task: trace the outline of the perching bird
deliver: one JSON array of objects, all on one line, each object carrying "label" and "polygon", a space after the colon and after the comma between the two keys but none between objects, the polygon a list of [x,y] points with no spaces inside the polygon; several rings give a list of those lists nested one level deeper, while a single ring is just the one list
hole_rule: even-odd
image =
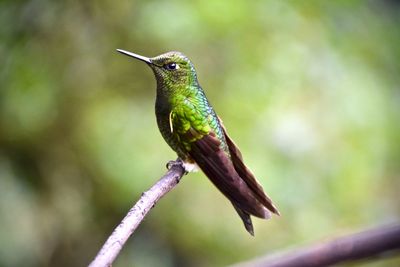
[{"label": "perching bird", "polygon": [[243,222],[246,229],[253,236],[254,231],[250,215],[267,219],[271,217],[270,212],[280,215],[278,211],[252,173],[244,164],[241,153],[236,145],[228,135],[226,130],[207,99],[198,81],[195,69],[191,61],[182,53],[173,51],[151,58],[142,56],[126,51],[118,49],[118,52],[143,61],[153,70],[157,81],[157,91],[155,109],[158,127],[163,137],[168,144],[177,154],[182,161],[187,172],[192,171],[198,166],[222,193],[230,200]]}]

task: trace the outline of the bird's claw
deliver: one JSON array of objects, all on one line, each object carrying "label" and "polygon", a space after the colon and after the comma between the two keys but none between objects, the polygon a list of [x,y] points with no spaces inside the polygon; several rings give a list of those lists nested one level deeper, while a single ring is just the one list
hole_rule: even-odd
[{"label": "bird's claw", "polygon": [[166,167],[169,171],[173,166],[179,166],[183,167],[183,163],[181,159],[179,158],[176,160],[171,160],[167,162]]}]

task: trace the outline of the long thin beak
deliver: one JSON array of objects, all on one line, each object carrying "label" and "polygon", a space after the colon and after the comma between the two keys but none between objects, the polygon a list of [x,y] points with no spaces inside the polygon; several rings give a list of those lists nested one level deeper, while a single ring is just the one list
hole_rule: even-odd
[{"label": "long thin beak", "polygon": [[117,49],[117,51],[128,56],[132,57],[145,62],[149,64],[152,64],[152,62],[150,58],[146,57],[136,54],[120,49]]}]

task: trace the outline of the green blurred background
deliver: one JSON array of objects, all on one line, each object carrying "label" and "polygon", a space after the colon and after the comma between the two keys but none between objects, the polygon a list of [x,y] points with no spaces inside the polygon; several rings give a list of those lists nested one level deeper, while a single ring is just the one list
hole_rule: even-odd
[{"label": "green blurred background", "polygon": [[[150,187],[165,171],[165,163],[176,156],[161,138],[156,125],[154,111],[155,81],[151,70],[144,64],[117,53],[115,49],[120,48],[148,56],[154,56],[170,50],[182,51],[190,57],[196,66],[200,82],[231,135],[242,150],[245,159],[283,214],[269,221],[255,220],[255,239],[249,236],[231,205],[201,173],[189,175],[153,209],[112,266],[220,266],[376,226],[399,222],[400,214],[400,89],[400,4],[396,1],[157,1],[61,1],[39,0],[26,1],[4,0],[0,3],[0,202],[0,266],[85,266],[90,262],[107,237],[144,190]],[[364,263],[369,266],[400,266],[400,256],[384,261]]]}]

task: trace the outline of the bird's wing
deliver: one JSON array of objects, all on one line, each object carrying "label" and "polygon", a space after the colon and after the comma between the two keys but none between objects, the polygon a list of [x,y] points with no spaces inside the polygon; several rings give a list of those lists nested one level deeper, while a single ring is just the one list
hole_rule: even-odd
[{"label": "bird's wing", "polygon": [[182,147],[186,152],[197,164],[218,189],[232,202],[235,207],[255,216],[263,218],[269,218],[270,214],[248,183],[239,175],[231,160],[229,155],[222,147],[221,142],[212,128],[208,119],[203,117],[212,116],[212,114],[202,114],[195,106],[188,102],[173,110],[170,117],[174,133],[182,145]]},{"label": "bird's wing", "polygon": [[231,159],[233,163],[235,170],[251,189],[257,197],[260,202],[272,212],[279,215],[279,212],[272,202],[272,201],[265,193],[262,187],[257,180],[252,172],[246,166],[243,162],[242,154],[239,149],[234,142],[227,133],[226,129],[223,124],[222,119],[218,118],[221,126],[231,155]]}]

